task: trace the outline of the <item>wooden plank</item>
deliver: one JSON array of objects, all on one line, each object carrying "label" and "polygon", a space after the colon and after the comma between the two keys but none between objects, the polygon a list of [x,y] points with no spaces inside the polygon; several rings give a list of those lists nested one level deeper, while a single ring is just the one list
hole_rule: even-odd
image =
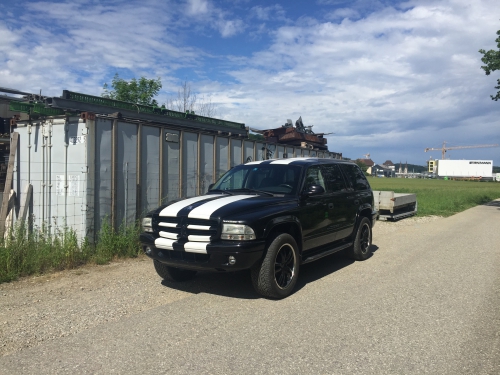
[{"label": "wooden plank", "polygon": [[25,222],[27,215],[32,196],[33,188],[32,184],[28,184],[25,189],[24,194],[24,200],[21,206],[19,220],[22,225]]},{"label": "wooden plank", "polygon": [[11,189],[10,191],[8,205],[7,211],[8,213],[6,217],[4,238],[8,238],[9,234],[11,233],[12,225],[13,225],[14,209],[15,205],[16,195],[15,191]]},{"label": "wooden plank", "polygon": [[7,214],[11,188],[12,184],[15,159],[17,151],[18,139],[19,133],[13,131],[12,135],[10,149],[8,166],[7,171],[6,180],[0,213],[0,237],[3,237],[5,230],[5,222]]}]

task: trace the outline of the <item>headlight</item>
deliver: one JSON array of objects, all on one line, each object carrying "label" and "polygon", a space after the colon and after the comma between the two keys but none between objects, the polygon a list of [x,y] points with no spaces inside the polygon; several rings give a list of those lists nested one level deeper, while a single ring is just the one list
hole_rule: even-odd
[{"label": "headlight", "polygon": [[230,240],[254,240],[256,237],[254,232],[252,228],[246,225],[240,224],[223,224],[222,228],[221,239]]},{"label": "headlight", "polygon": [[152,218],[150,217],[145,217],[147,218],[143,218],[142,223],[142,230],[145,232],[153,232],[152,225]]}]

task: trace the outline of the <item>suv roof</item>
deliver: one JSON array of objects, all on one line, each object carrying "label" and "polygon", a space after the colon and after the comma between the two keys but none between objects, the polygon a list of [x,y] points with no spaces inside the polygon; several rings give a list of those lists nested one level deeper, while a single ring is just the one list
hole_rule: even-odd
[{"label": "suv roof", "polygon": [[289,164],[306,166],[312,164],[330,164],[334,163],[345,164],[354,164],[354,162],[350,160],[345,160],[325,158],[311,157],[296,157],[298,158],[276,159],[271,159],[258,161],[254,161],[245,163],[246,165],[261,164]]}]

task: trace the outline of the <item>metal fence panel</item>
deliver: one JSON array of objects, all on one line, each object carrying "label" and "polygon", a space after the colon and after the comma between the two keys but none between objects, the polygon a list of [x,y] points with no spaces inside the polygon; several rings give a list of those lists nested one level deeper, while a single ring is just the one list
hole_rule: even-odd
[{"label": "metal fence panel", "polygon": [[102,225],[103,220],[111,220],[111,215],[112,185],[111,181],[112,167],[112,122],[107,119],[102,119],[98,118],[95,122],[95,162],[96,166],[95,185],[95,204],[94,208],[95,222],[95,233],[98,233]]},{"label": "metal fence panel", "polygon": [[214,182],[214,137],[210,135],[201,135],[200,140],[200,165],[199,178],[200,194],[204,194],[208,189],[209,185]]},{"label": "metal fence panel", "polygon": [[228,151],[229,147],[228,143],[228,138],[218,137],[217,136],[216,153],[216,174],[215,178],[216,180],[222,176],[228,169]]},{"label": "metal fence panel", "polygon": [[162,204],[172,200],[178,199],[180,196],[179,186],[180,188],[180,171],[179,167],[180,159],[180,145],[179,140],[180,132],[175,130],[165,129],[165,135],[162,141],[165,142],[163,148],[163,181]]},{"label": "metal fence panel", "polygon": [[116,186],[116,225],[128,225],[133,224],[136,218],[137,202],[137,141],[138,125],[124,122],[118,122],[116,158],[116,177],[117,181]]},{"label": "metal fence panel", "polygon": [[232,139],[231,142],[231,161],[230,166],[231,168],[242,163],[242,141],[238,139]]},{"label": "metal fence panel", "polygon": [[182,153],[182,197],[186,197],[197,196],[198,165],[198,133],[183,132],[182,143],[183,150]]},{"label": "metal fence panel", "polygon": [[255,150],[255,142],[251,141],[244,141],[244,162],[249,162],[254,160]]},{"label": "metal fence panel", "polygon": [[255,144],[256,148],[256,159],[257,161],[266,160],[266,148],[264,143],[258,142]]},{"label": "metal fence panel", "polygon": [[140,158],[140,177],[141,181],[140,186],[141,190],[140,209],[139,216],[141,217],[151,210],[159,206],[160,190],[160,132],[160,128],[148,126],[141,126],[141,144],[140,149],[141,153]]},{"label": "metal fence panel", "polygon": [[61,231],[64,227],[74,228],[79,238],[83,238],[86,231],[86,216],[87,180],[88,174],[86,158],[87,137],[85,125],[78,117],[70,117],[67,122],[61,118],[53,121],[51,142],[52,146],[51,164],[52,182],[54,187],[51,192],[51,198],[48,208],[52,208],[48,215],[53,221],[54,227]]}]

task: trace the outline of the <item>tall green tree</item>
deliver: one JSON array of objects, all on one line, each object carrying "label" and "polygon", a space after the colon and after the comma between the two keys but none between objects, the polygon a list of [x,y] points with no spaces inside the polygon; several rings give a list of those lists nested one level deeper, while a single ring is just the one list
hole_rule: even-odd
[{"label": "tall green tree", "polygon": [[102,97],[144,105],[154,105],[158,106],[158,102],[154,98],[159,92],[162,87],[162,84],[160,78],[154,79],[148,79],[142,76],[138,81],[135,77],[129,81],[127,81],[119,77],[118,73],[116,73],[111,84],[112,89],[109,89],[108,83],[104,83]]},{"label": "tall green tree", "polygon": [[[483,49],[478,50],[483,56],[481,60],[485,65],[480,67],[485,71],[485,75],[490,75],[491,72],[495,71],[500,70],[500,29],[495,33],[499,36],[496,39],[498,50],[492,50],[486,51]],[[491,95],[492,100],[498,101],[500,98],[500,79],[497,79],[498,86],[495,86],[495,89],[499,90],[495,96]]]}]

